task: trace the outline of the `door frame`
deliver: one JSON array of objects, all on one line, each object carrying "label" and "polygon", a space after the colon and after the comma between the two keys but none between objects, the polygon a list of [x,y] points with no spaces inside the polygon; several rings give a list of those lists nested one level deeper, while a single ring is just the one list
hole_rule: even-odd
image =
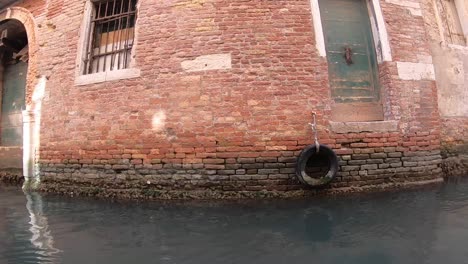
[{"label": "door frame", "polygon": [[39,66],[38,57],[39,47],[37,39],[38,28],[33,15],[30,11],[22,7],[14,7],[16,6],[0,10],[0,22],[6,20],[17,20],[23,25],[26,31],[28,42],[29,56],[27,77],[25,91],[26,99],[25,97],[26,109],[22,112],[23,118],[23,175],[25,180],[23,188],[36,188],[40,180],[39,175],[40,171],[38,165],[40,138],[40,126],[41,106],[44,95],[46,81],[46,77],[39,72]]},{"label": "door frame", "polygon": [[[377,55],[377,59],[379,63],[386,61],[392,61],[392,55],[389,42],[388,35],[385,23],[379,0],[366,0],[370,18],[371,22],[372,32],[374,36],[374,44]],[[321,57],[326,57],[326,49],[323,28],[320,11],[319,0],[310,0],[313,23],[315,36],[316,46],[318,53]]]},{"label": "door frame", "polygon": [[[330,97],[331,113],[330,120],[341,122],[381,121],[385,119],[384,111],[382,103],[382,88],[379,94],[381,99],[375,103],[335,103],[331,95],[331,89],[330,92]],[[373,47],[375,51],[377,59],[377,68],[382,62],[392,61],[392,56],[385,23],[379,0],[363,0],[366,1],[367,10],[369,15],[371,31],[374,40]],[[319,0],[310,0],[316,43],[316,47],[319,55],[320,56],[326,59],[327,54],[326,50],[324,30],[322,23]]]}]

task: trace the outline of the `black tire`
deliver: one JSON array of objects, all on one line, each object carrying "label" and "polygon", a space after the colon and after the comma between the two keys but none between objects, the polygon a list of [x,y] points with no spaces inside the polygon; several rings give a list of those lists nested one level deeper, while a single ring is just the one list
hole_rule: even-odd
[{"label": "black tire", "polygon": [[[330,148],[324,145],[319,146],[319,154],[317,152],[315,144],[311,144],[304,148],[300,154],[296,164],[296,175],[301,183],[314,187],[318,187],[326,185],[330,183],[335,177],[338,170],[338,158],[334,151]],[[313,178],[309,176],[306,172],[306,168],[308,161],[318,155],[325,155],[328,160],[328,169],[327,173],[323,176],[319,178]]]}]

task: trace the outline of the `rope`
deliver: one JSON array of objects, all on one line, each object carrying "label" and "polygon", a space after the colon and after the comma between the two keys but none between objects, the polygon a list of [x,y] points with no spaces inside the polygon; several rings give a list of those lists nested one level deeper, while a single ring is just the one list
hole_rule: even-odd
[{"label": "rope", "polygon": [[314,134],[314,142],[316,149],[316,151],[318,154],[320,146],[318,139],[317,133],[316,116],[316,112],[312,112],[313,122],[314,123],[309,123],[310,127],[311,126],[313,134]]}]

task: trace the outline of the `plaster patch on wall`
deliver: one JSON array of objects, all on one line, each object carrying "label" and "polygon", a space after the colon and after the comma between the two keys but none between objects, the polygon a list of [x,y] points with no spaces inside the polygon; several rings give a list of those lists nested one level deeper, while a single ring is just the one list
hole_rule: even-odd
[{"label": "plaster patch on wall", "polygon": [[181,66],[184,71],[191,72],[201,71],[214,70],[231,69],[232,67],[231,58],[231,54],[213,54],[207,55],[200,56],[192,60],[181,61]]},{"label": "plaster patch on wall", "polygon": [[451,47],[441,47],[439,43],[433,43],[431,47],[433,54],[438,93],[438,105],[441,116],[448,117],[468,117],[468,104],[466,103],[468,100],[468,89],[466,89],[468,82],[468,53],[464,52],[464,49],[459,49]]},{"label": "plaster patch on wall", "polygon": [[152,121],[152,129],[157,132],[163,131],[165,129],[166,119],[167,119],[166,115],[164,111],[159,110],[153,114]]},{"label": "plaster patch on wall", "polygon": [[412,15],[415,16],[422,16],[422,12],[420,4],[412,1],[402,0],[385,0],[385,2],[397,5],[404,7],[409,10]]},{"label": "plaster patch on wall", "polygon": [[435,75],[434,68],[433,64],[422,63],[402,62],[397,62],[398,76],[399,74],[400,79],[405,80],[435,80]]},{"label": "plaster patch on wall", "polygon": [[463,86],[464,85],[466,76],[462,58],[459,60],[454,59],[450,60],[448,58],[446,63],[450,65],[448,67],[444,67],[444,72],[443,72],[450,80],[449,84],[459,85]]}]

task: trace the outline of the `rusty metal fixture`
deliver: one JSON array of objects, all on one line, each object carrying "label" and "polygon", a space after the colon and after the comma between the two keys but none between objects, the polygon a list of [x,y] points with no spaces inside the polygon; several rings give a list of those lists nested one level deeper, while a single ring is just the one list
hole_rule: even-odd
[{"label": "rusty metal fixture", "polygon": [[350,47],[345,47],[345,52],[344,57],[346,61],[347,64],[349,65],[353,64],[352,57],[352,51]]}]

